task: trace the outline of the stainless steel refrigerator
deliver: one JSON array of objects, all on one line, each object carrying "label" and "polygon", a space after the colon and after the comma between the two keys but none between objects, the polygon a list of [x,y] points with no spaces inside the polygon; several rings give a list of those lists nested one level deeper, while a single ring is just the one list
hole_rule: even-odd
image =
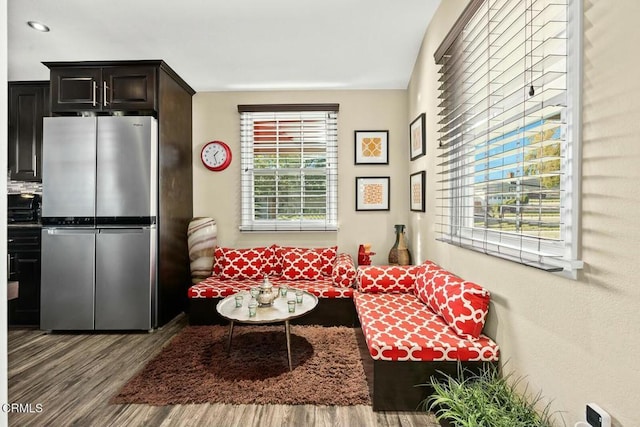
[{"label": "stainless steel refrigerator", "polygon": [[97,117],[53,117],[44,119],[43,162],[41,320],[41,330],[152,330],[157,323],[157,238],[158,128],[156,119],[149,116],[101,116]]}]

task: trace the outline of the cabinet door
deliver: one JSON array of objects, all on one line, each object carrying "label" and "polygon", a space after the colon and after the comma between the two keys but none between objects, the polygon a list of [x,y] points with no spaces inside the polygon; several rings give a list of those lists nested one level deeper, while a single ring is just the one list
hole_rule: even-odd
[{"label": "cabinet door", "polygon": [[50,115],[49,98],[49,82],[36,82],[22,83],[9,83],[9,93],[8,168],[11,173],[11,179],[29,181],[41,181],[42,164],[43,117]]},{"label": "cabinet door", "polygon": [[19,282],[19,293],[18,298],[7,302],[9,315],[8,319],[9,325],[34,326],[39,326],[40,320],[40,256],[39,252],[19,252],[13,254],[17,276],[16,278]]},{"label": "cabinet door", "polygon": [[57,68],[51,68],[50,76],[51,84],[51,112],[97,111],[102,110],[102,102],[100,89],[102,78],[101,68],[81,67],[61,67]]},{"label": "cabinet door", "polygon": [[103,109],[122,111],[156,111],[156,67],[142,66],[119,66],[117,67],[109,67],[103,68],[102,76],[103,80],[102,85]]}]

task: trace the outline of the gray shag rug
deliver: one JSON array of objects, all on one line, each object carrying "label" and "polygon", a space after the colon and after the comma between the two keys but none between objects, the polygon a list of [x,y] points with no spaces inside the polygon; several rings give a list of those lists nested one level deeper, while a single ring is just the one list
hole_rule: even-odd
[{"label": "gray shag rug", "polygon": [[371,404],[368,388],[354,328],[291,325],[291,349],[293,372],[288,367],[284,326],[251,326],[237,325],[234,329],[231,352],[226,351],[228,326],[187,326],[152,360],[136,375],[125,384],[118,394],[110,400],[115,404],[135,404],[166,405],[200,403],[252,404],[275,404],[298,405],[304,404],[346,406]]}]

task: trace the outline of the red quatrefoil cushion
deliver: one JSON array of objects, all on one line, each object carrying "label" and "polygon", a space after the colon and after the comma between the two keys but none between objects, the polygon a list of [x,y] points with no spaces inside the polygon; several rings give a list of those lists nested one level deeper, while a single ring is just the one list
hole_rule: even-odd
[{"label": "red quatrefoil cushion", "polygon": [[355,265],[351,256],[345,253],[342,253],[337,256],[332,273],[332,280],[335,285],[341,287],[350,287],[353,285],[356,275]]},{"label": "red quatrefoil cushion", "polygon": [[440,310],[440,313],[445,320],[459,336],[474,339],[479,337],[482,331],[488,311],[490,298],[490,294],[487,290],[472,282],[459,280],[457,283],[449,283],[436,292],[435,297]]},{"label": "red quatrefoil cushion", "polygon": [[263,276],[262,267],[262,261],[265,248],[234,249],[217,247],[215,251],[215,257],[216,261],[214,270],[221,279],[257,279]]},{"label": "red quatrefoil cushion", "polygon": [[354,292],[354,302],[369,351],[374,360],[411,361],[495,361],[499,359],[499,349],[496,343],[483,334],[476,339],[471,340],[460,337],[440,316],[427,309],[414,295],[407,293],[366,293]]},{"label": "red quatrefoil cushion", "polygon": [[336,261],[337,255],[337,246],[331,246],[333,247],[319,248],[312,249],[319,254],[322,265],[321,271],[323,276],[332,276],[334,262]]},{"label": "red quatrefoil cushion", "polygon": [[333,268],[334,263],[337,257],[337,246],[328,247],[312,248],[287,247],[275,246],[274,247],[277,260],[279,258],[279,266],[276,262],[275,271],[277,276],[279,270],[281,273],[284,266],[284,260],[283,256],[284,252],[290,249],[297,249],[305,251],[314,251],[319,255],[322,265],[321,269],[322,275],[330,277],[332,276]]},{"label": "red quatrefoil cushion", "polygon": [[418,298],[423,302],[435,313],[440,315],[458,335],[464,338],[474,339],[480,336],[486,319],[490,298],[490,294],[487,290],[472,282],[465,281],[431,262],[426,262],[420,265],[416,273],[415,289],[414,291]]},{"label": "red quatrefoil cushion", "polygon": [[439,314],[439,309],[434,297],[436,289],[437,289],[446,284],[449,279],[455,277],[455,276],[450,273],[431,261],[425,261],[423,264],[419,265],[416,271],[414,292],[418,298],[420,300],[428,306],[431,310],[437,314]]},{"label": "red quatrefoil cushion", "polygon": [[358,270],[358,289],[360,292],[373,293],[378,293],[382,292],[389,293],[411,293],[414,289],[415,274],[417,266],[387,266],[361,266]]},{"label": "red quatrefoil cushion", "polygon": [[267,274],[271,276],[280,276],[282,273],[282,262],[281,258],[280,247],[274,244],[266,248],[263,254],[263,260],[262,269],[263,273]]},{"label": "red quatrefoil cushion", "polygon": [[319,253],[313,249],[291,248],[282,248],[282,276],[287,279],[293,280],[302,279],[314,279],[321,278],[323,274],[323,262]]}]

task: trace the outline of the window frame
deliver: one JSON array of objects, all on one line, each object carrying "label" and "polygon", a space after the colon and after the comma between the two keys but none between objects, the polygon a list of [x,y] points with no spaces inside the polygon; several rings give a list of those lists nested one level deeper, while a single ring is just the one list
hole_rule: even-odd
[{"label": "window frame", "polygon": [[[578,0],[567,0],[567,19],[566,30],[567,34],[566,93],[566,138],[569,142],[561,160],[562,179],[560,232],[562,237],[561,241],[549,241],[543,238],[533,238],[523,235],[511,235],[476,226],[466,227],[459,223],[467,218],[474,218],[475,208],[473,182],[464,184],[457,189],[446,189],[445,179],[440,181],[442,187],[440,236],[438,240],[491,255],[561,274],[574,279],[577,278],[577,271],[583,267],[583,262],[579,259],[580,251],[579,247],[581,154],[581,132],[582,120],[581,116],[582,60],[582,3]],[[442,64],[444,57],[451,54],[458,37],[480,9],[488,3],[496,0],[472,0],[465,9],[434,54],[436,64]],[[465,200],[466,209],[470,209],[473,213],[459,213],[465,207],[448,205],[444,200],[448,197],[459,202]],[[530,258],[521,258],[522,251],[526,251],[528,256],[538,253],[540,262],[532,262]],[[459,177],[465,174],[461,171],[457,171]],[[489,210],[488,200],[484,209]],[[472,203],[466,203],[471,197]],[[461,195],[454,195],[457,191]]]},{"label": "window frame", "polygon": [[[251,105],[237,105],[240,114],[241,164],[241,223],[239,228],[241,232],[277,232],[300,231],[338,231],[337,206],[338,194],[338,143],[337,127],[339,104],[253,104]],[[276,182],[281,175],[300,176],[300,198],[304,198],[304,177],[312,172],[319,172],[326,177],[324,219],[306,219],[303,214],[304,204],[300,202],[299,209],[302,217],[295,219],[256,219],[255,176],[260,175],[271,175],[269,168],[259,171],[254,168],[255,163],[254,140],[254,120],[267,119],[270,115],[277,124],[283,115],[299,115],[303,121],[305,115],[312,116],[325,115],[326,136],[325,153],[325,166],[321,168],[304,167],[304,158],[302,150],[300,167],[290,168],[276,167],[273,172]],[[281,197],[276,185],[275,198]],[[280,145],[277,141],[275,151],[279,153]],[[246,119],[251,124],[245,124]],[[275,139],[279,141],[279,136]]]}]

